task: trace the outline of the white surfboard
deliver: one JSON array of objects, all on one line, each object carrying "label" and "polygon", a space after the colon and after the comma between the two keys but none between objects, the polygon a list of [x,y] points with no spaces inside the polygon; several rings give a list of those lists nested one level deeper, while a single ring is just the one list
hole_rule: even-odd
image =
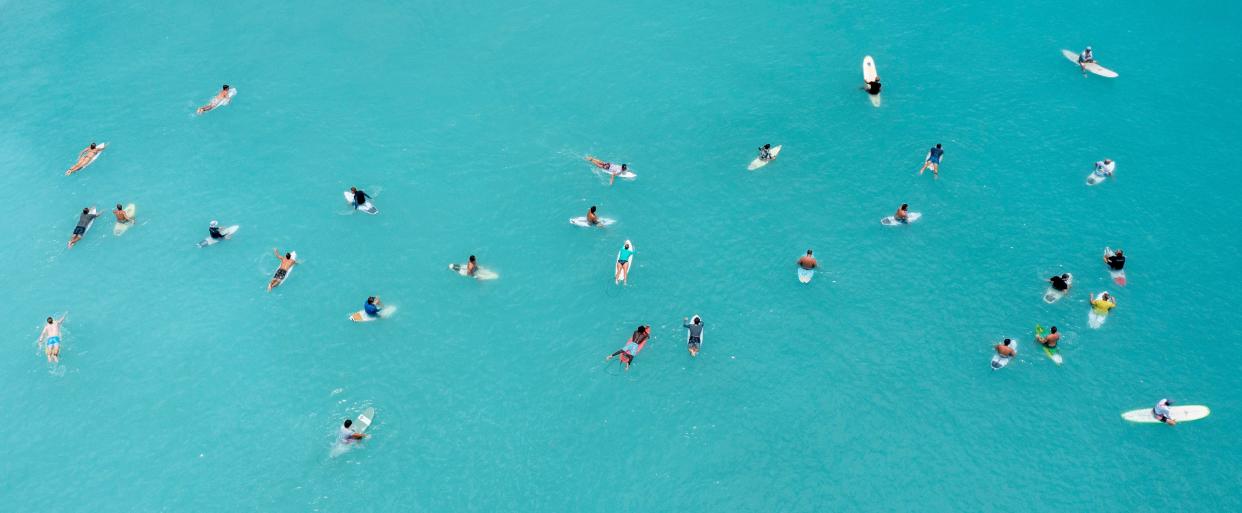
[{"label": "white surfboard", "polygon": [[815,273],[814,269],[805,269],[799,266],[797,269],[797,275],[799,282],[804,283],[809,283],[812,279]]},{"label": "white surfboard", "polygon": [[448,268],[453,271],[464,277],[471,277],[483,281],[498,279],[498,274],[481,266],[477,268],[473,276],[467,275],[466,272],[467,264],[456,264],[452,263],[448,264]]},{"label": "white surfboard", "polygon": [[1103,182],[1115,171],[1116,165],[1116,160],[1104,166],[1104,170],[1093,170],[1086,178],[1086,185],[1093,186]]},{"label": "white surfboard", "polygon": [[[864,81],[865,84],[873,82],[877,78],[878,74],[873,58],[869,55],[864,57],[862,64],[862,69]],[[881,104],[880,95],[878,94],[872,95],[868,93],[868,94],[874,107],[879,107]]]},{"label": "white surfboard", "polygon": [[916,222],[921,217],[921,213],[917,212],[907,212],[907,222],[905,223],[900,222],[893,216],[888,216],[881,219],[881,224],[888,226],[899,226]]},{"label": "white surfboard", "polygon": [[[1208,417],[1211,412],[1207,406],[1201,405],[1187,405],[1183,406],[1173,406],[1169,407],[1169,418],[1171,418],[1179,423],[1192,421],[1202,419]],[[1128,411],[1121,414],[1124,420],[1137,423],[1163,423],[1156,419],[1152,408],[1144,408]]]},{"label": "white surfboard", "polygon": [[291,266],[285,273],[284,277],[279,280],[274,286],[269,286],[268,290],[269,292],[275,288],[278,287],[291,276],[292,272],[296,267],[296,263],[298,262],[298,256],[295,250],[289,252],[290,257],[295,263],[295,265]]},{"label": "white surfboard", "polygon": [[583,227],[605,227],[615,223],[614,219],[599,217],[598,220],[598,224],[592,225],[587,222],[586,216],[580,216],[578,217],[570,218],[569,223],[576,226]]},{"label": "white surfboard", "polygon": [[[355,206],[355,209],[366,213],[372,215],[378,214],[378,209],[375,208],[369,200],[360,205]],[[344,193],[345,202],[354,207],[354,198],[353,193],[347,190]]]},{"label": "white surfboard", "polygon": [[752,171],[767,165],[771,161],[775,160],[777,156],[781,151],[782,145],[777,145],[768,150],[772,157],[771,159],[767,160],[757,157],[753,160],[752,160],[748,166],[748,170]]},{"label": "white surfboard", "polygon": [[1014,356],[1011,357],[1002,355],[998,353],[994,354],[991,360],[991,366],[993,370],[998,370],[1005,367],[1014,359],[1015,359],[1018,353],[1018,339],[1011,338],[1010,341],[1009,347],[1014,350]]},{"label": "white surfboard", "polygon": [[[1127,280],[1124,269],[1115,270],[1107,266],[1110,276],[1117,285],[1122,286],[1126,286]],[[1114,251],[1110,247],[1106,247],[1104,251],[1104,257],[1110,257],[1114,255]]]},{"label": "white surfboard", "polygon": [[130,203],[123,209],[130,221],[124,223],[117,221],[114,227],[114,236],[122,236],[136,221],[134,217],[136,210],[136,204]]},{"label": "white surfboard", "polygon": [[231,225],[220,230],[221,234],[224,235],[224,239],[216,239],[209,236],[207,237],[198,244],[199,247],[204,247],[213,245],[223,240],[231,239],[229,238],[238,231],[240,227],[239,225]]},{"label": "white surfboard", "polygon": [[[1119,77],[1117,73],[1107,68],[1102,67],[1097,63],[1091,62],[1093,63],[1086,63],[1081,66],[1085,70],[1102,77],[1111,78]],[[1078,65],[1079,54],[1064,48],[1061,52],[1065,57],[1076,65]]]},{"label": "white surfboard", "polygon": [[396,310],[396,306],[386,305],[379,310],[377,318],[366,315],[365,310],[359,310],[349,315],[349,320],[356,322],[368,322],[390,317]]},{"label": "white surfboard", "polygon": [[375,414],[375,409],[372,407],[368,407],[360,414],[358,416],[355,423],[351,427],[356,433],[363,434],[369,428],[373,421]]}]

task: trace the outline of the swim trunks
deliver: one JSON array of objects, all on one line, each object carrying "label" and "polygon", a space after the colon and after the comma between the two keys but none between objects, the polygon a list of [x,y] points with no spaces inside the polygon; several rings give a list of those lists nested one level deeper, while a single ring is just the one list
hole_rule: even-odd
[{"label": "swim trunks", "polygon": [[688,347],[691,348],[696,349],[700,346],[701,342],[701,338],[699,337],[690,336],[688,339]]},{"label": "swim trunks", "polygon": [[59,336],[52,336],[48,338],[46,342],[48,347],[56,346],[59,344],[60,340]]},{"label": "swim trunks", "polygon": [[73,231],[73,235],[83,235],[85,232],[85,227],[81,226],[77,226]]},{"label": "swim trunks", "polygon": [[274,276],[275,279],[281,279],[285,278],[287,274],[287,270],[282,268],[277,270]]}]

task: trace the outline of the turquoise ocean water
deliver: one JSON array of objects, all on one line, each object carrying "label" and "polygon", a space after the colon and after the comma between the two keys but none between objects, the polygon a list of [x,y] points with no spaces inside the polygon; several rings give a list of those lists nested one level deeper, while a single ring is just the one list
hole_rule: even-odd
[{"label": "turquoise ocean water", "polygon": [[[0,502],[17,511],[999,511],[1236,511],[1242,509],[1239,315],[1231,303],[1239,252],[1237,148],[1242,8],[1237,3],[1081,2],[689,2],[211,3],[0,1],[0,200],[1,276],[0,408],[9,427],[0,458]],[[1125,423],[1118,415],[1166,396],[1214,409],[1209,419],[1172,428]],[[140,224],[116,238],[107,214],[75,249],[64,249],[79,208],[136,202]],[[336,426],[369,405],[378,409],[371,439],[337,458],[330,455]],[[44,316],[69,310],[60,366],[47,365],[34,343]],[[628,373],[603,361],[640,322],[653,325],[653,339]],[[1062,327],[1065,364],[1056,368],[1028,339],[1035,323]],[[1058,51],[1088,45],[1120,78],[1083,77]],[[608,187],[581,158],[587,154],[631,164],[639,179]],[[275,248],[297,250],[304,261],[282,287],[266,294]],[[390,320],[360,325],[344,319],[374,293],[400,309]],[[1087,292],[1114,291],[1119,305],[1101,330],[1087,328]],[[886,87],[877,110],[859,90],[861,58],[873,54]],[[628,288],[612,285],[612,257],[626,238],[639,249]],[[502,276],[490,283],[464,279],[444,268],[472,253]],[[1127,250],[1129,285],[1113,286],[1099,259],[1106,244]],[[701,356],[689,358],[679,320],[697,312],[709,325]],[[351,184],[374,193],[380,216],[351,215],[340,195]],[[990,346],[1005,336],[1021,339],[1019,359],[998,373],[989,369]],[[1046,276],[1067,271],[1076,275],[1072,294],[1052,306],[1040,301]],[[62,173],[91,140],[111,143],[97,163],[70,178]],[[242,226],[233,241],[196,249],[211,219]],[[566,224],[594,203],[618,224],[597,232]],[[796,283],[793,261],[810,246],[823,266],[811,285]],[[231,105],[197,118],[192,112],[226,82],[240,91]],[[886,229],[877,222],[904,201],[924,217],[915,225]],[[1094,160],[1116,159],[1117,178],[1091,189],[1082,184]],[[929,145],[947,149],[940,180],[915,174]],[[783,144],[780,159],[755,173],[744,169],[762,143]]]}]

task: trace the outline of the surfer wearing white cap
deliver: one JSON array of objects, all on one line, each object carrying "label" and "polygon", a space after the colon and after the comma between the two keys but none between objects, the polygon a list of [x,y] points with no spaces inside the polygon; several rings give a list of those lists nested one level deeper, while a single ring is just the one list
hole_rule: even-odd
[{"label": "surfer wearing white cap", "polygon": [[630,240],[626,240],[621,250],[619,250],[617,257],[617,263],[615,267],[614,284],[619,283],[623,283],[628,284],[628,274],[632,258],[635,253],[633,246]]},{"label": "surfer wearing white cap", "polygon": [[220,231],[217,220],[212,220],[209,225],[209,235],[211,239],[215,239],[217,240],[225,238],[225,235]]}]

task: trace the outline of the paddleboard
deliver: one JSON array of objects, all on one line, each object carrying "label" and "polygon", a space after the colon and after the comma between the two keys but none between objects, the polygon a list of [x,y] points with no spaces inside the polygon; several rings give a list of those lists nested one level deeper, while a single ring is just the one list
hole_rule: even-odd
[{"label": "paddleboard", "polygon": [[[1207,406],[1201,405],[1187,405],[1183,406],[1173,406],[1169,407],[1169,417],[1175,420],[1179,423],[1192,421],[1205,418],[1209,416],[1211,412]],[[1156,419],[1152,408],[1144,408],[1129,411],[1122,413],[1121,416],[1126,421],[1137,423],[1163,423]]]},{"label": "paddleboard", "polygon": [[899,226],[915,222],[921,217],[921,213],[917,212],[907,212],[907,223],[900,223],[894,216],[888,216],[881,219],[881,224],[888,226]]},{"label": "paddleboard", "polygon": [[230,239],[233,234],[237,232],[240,227],[239,225],[231,225],[220,230],[221,234],[224,235],[224,239],[215,239],[209,236],[199,243],[198,244],[199,247],[204,247],[213,245],[223,240]]},{"label": "paddleboard", "polygon": [[[1050,285],[1046,290],[1043,298],[1046,303],[1050,304],[1054,303],[1064,297],[1068,292],[1068,290],[1064,291],[1060,291],[1055,289]],[[1066,281],[1068,286],[1072,286],[1072,273]]]},{"label": "paddleboard", "polygon": [[592,225],[587,222],[586,216],[580,216],[578,217],[570,218],[568,223],[581,227],[605,227],[615,223],[614,219],[599,217],[598,220],[598,224]]},{"label": "paddleboard", "polygon": [[[1114,78],[1119,77],[1117,73],[1107,68],[1102,67],[1097,63],[1091,62],[1093,63],[1085,63],[1080,67],[1083,69],[1097,75],[1108,78]],[[1076,65],[1078,65],[1079,54],[1064,48],[1061,52],[1065,57]]]},{"label": "paddleboard", "polygon": [[[1127,281],[1124,269],[1118,270],[1114,270],[1110,267],[1108,267],[1110,276],[1117,285],[1121,286],[1125,286]],[[1114,251],[1107,246],[1104,251],[1104,257],[1110,257],[1114,255]]]},{"label": "paddleboard", "polygon": [[389,318],[396,310],[395,306],[383,306],[378,312],[378,317],[371,317],[366,315],[365,310],[359,310],[349,315],[349,319],[355,322],[368,322],[377,320],[381,318]]},{"label": "paddleboard", "polygon": [[1116,161],[1114,161],[1109,164],[1105,165],[1103,171],[1099,170],[1094,170],[1086,177],[1086,185],[1093,186],[1103,182],[1109,177],[1116,167]]},{"label": "paddleboard", "polygon": [[[869,54],[863,58],[862,66],[863,76],[865,84],[873,82],[878,75],[873,58]],[[880,94],[872,95],[868,93],[869,96],[874,107],[878,107],[881,105]]]},{"label": "paddleboard", "polygon": [[993,370],[998,370],[1005,367],[1014,359],[1015,359],[1018,353],[1018,339],[1010,339],[1010,343],[1009,347],[1014,350],[1014,356],[1005,356],[998,353],[994,354],[991,360],[991,366]]},{"label": "paddleboard", "polygon": [[814,269],[805,269],[799,266],[797,269],[797,274],[798,280],[802,283],[809,283],[812,279],[815,273]]},{"label": "paddleboard", "polygon": [[472,277],[478,280],[493,280],[498,278],[498,274],[481,266],[477,268],[473,276],[466,275],[466,264],[450,264],[448,264],[448,268],[453,271],[464,277]]},{"label": "paddleboard", "polygon": [[127,205],[123,210],[131,220],[128,222],[123,223],[119,221],[115,223],[114,230],[114,236],[122,236],[136,221],[134,217],[136,210],[136,204],[131,203]]},{"label": "paddleboard", "polygon": [[[1036,343],[1043,349],[1044,354],[1054,362],[1058,366],[1063,363],[1063,358],[1059,351],[1059,345],[1055,348],[1050,348],[1045,345],[1040,343],[1036,339]],[[1035,337],[1041,337],[1047,333],[1042,326],[1037,324],[1035,328]]]},{"label": "paddleboard", "polygon": [[772,157],[772,159],[767,160],[757,157],[753,160],[752,160],[748,166],[748,170],[753,171],[766,165],[770,162],[776,159],[777,155],[781,152],[782,145],[777,145],[768,150]]},{"label": "paddleboard", "polygon": [[[378,211],[369,200],[362,204],[354,207],[355,209],[366,213],[372,215],[378,214]],[[344,191],[345,201],[352,206],[354,206],[354,200],[353,193],[349,191]]]}]

